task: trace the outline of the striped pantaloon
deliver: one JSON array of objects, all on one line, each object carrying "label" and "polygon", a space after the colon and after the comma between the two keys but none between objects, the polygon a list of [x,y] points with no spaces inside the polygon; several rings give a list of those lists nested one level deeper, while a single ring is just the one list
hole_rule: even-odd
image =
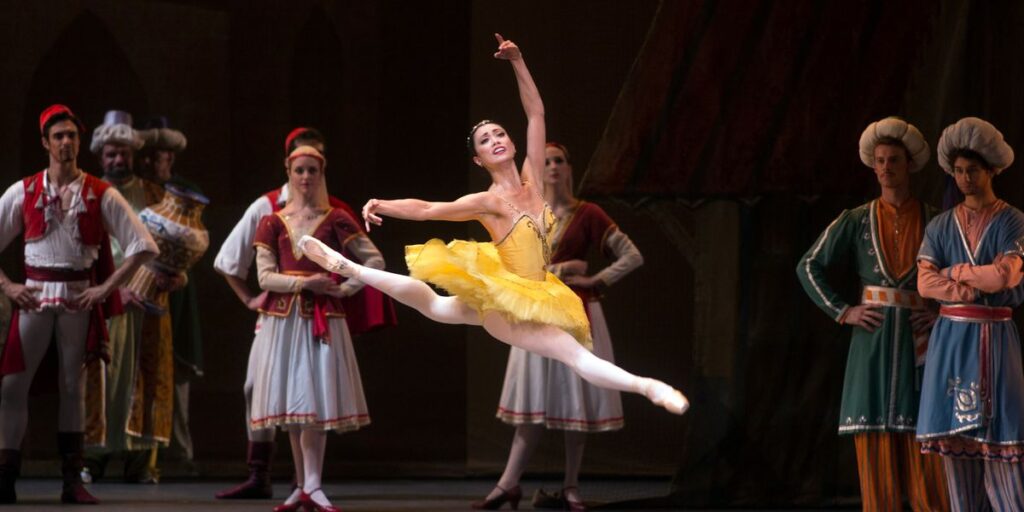
[{"label": "striped pantaloon", "polygon": [[1024,464],[980,459],[943,457],[952,508],[953,512],[1017,512],[1024,511]]},{"label": "striped pantaloon", "polygon": [[864,512],[898,512],[903,510],[901,490],[906,493],[912,508],[915,512],[950,511],[941,457],[933,454],[922,454],[913,433],[868,432],[854,435],[863,508]]}]

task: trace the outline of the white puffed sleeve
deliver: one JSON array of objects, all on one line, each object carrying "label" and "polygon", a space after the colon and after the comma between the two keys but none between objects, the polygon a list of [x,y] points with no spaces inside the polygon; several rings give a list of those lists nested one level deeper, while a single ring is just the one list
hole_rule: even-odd
[{"label": "white puffed sleeve", "polygon": [[223,243],[214,261],[214,268],[222,274],[234,276],[244,279],[247,277],[255,255],[253,244],[260,219],[274,212],[269,199],[265,196],[261,196],[250,205]]},{"label": "white puffed sleeve", "polygon": [[157,245],[151,235],[127,201],[116,188],[110,187],[104,192],[101,202],[101,213],[106,230],[118,241],[125,258],[143,252],[160,253]]},{"label": "white puffed sleeve", "polygon": [[22,211],[24,199],[24,184],[19,180],[9,187],[0,198],[0,251],[4,250],[23,229],[22,215]]}]

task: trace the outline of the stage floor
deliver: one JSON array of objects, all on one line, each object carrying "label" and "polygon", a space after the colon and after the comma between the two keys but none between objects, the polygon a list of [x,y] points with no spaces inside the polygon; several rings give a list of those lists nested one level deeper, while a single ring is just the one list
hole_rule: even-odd
[{"label": "stage floor", "polygon": [[[440,480],[378,480],[333,482],[324,487],[332,502],[347,512],[374,512],[429,511],[433,512],[466,511],[470,502],[482,498],[493,485],[493,481],[444,479]],[[84,507],[77,510],[130,511],[268,511],[282,500],[289,486],[283,483],[275,486],[276,500],[221,501],[213,498],[214,493],[234,483],[225,481],[179,482],[172,481],[151,485],[99,482],[89,487],[102,501],[100,508]],[[632,481],[631,480],[587,480],[583,486],[588,502],[616,502],[664,495],[668,491],[669,480],[645,479]],[[60,482],[55,479],[21,479],[18,483],[19,504],[1,507],[4,512],[19,510],[53,510],[59,507]],[[539,486],[551,492],[561,486],[557,480],[528,480],[523,482],[524,498],[519,510],[534,510],[528,499]],[[622,510],[602,507],[599,510]]]},{"label": "stage floor", "polygon": [[[489,491],[494,482],[481,480],[446,480],[401,480],[333,482],[323,487],[333,503],[347,512],[435,511],[440,512],[468,510],[470,501],[479,499]],[[172,481],[151,485],[98,482],[88,487],[103,502],[99,508],[104,511],[268,511],[283,500],[290,487],[284,483],[275,485],[275,500],[224,501],[213,499],[214,493],[236,482],[227,481],[177,482]],[[668,480],[600,480],[586,482],[583,486],[589,500],[606,502],[662,495],[668,491]],[[47,510],[59,507],[60,481],[55,479],[20,479],[17,485],[19,501],[16,506],[3,506],[2,511],[27,510]],[[528,500],[539,486],[551,492],[560,488],[560,481],[523,481],[524,497],[519,509],[533,510]],[[81,511],[98,509],[87,507]]]}]

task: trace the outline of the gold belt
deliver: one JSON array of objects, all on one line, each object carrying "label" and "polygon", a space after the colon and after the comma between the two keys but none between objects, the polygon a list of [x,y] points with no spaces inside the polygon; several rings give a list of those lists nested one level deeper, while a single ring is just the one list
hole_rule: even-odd
[{"label": "gold belt", "polygon": [[925,300],[916,291],[870,285],[864,287],[862,294],[862,304],[892,307],[900,307],[918,310],[926,309]]}]

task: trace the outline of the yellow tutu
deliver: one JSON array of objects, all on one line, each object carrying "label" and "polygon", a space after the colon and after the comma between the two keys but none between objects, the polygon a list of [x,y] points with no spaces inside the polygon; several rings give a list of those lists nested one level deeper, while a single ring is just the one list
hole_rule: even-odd
[{"label": "yellow tutu", "polygon": [[424,244],[406,246],[406,261],[411,277],[433,284],[460,298],[465,303],[480,312],[498,311],[514,322],[533,322],[551,325],[563,329],[589,349],[591,345],[590,325],[580,297],[549,271],[543,280],[531,280],[510,272],[503,266],[495,244],[455,240],[447,244],[438,239],[433,239]]}]

